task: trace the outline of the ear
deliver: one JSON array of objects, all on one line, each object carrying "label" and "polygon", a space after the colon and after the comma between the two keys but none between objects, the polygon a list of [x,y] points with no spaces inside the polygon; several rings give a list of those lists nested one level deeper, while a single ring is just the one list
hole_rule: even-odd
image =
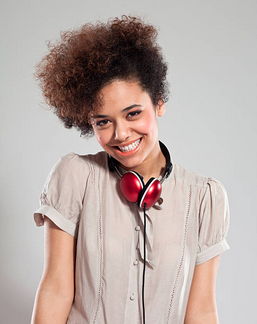
[{"label": "ear", "polygon": [[157,106],[157,114],[159,117],[163,116],[163,115],[165,112],[165,105],[162,99],[160,99]]}]

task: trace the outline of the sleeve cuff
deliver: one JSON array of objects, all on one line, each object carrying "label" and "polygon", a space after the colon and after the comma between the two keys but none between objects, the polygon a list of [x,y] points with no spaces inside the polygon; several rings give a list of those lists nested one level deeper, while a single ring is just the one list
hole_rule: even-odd
[{"label": "sleeve cuff", "polygon": [[195,265],[198,265],[203,263],[211,259],[225,251],[229,250],[230,248],[227,242],[226,243],[226,239],[223,239],[222,241],[218,243],[213,245],[201,252],[197,253],[196,261]]},{"label": "sleeve cuff", "polygon": [[35,211],[34,215],[34,219],[37,226],[43,226],[44,224],[44,216],[46,216],[52,221],[61,229],[74,237],[77,237],[77,234],[78,226],[66,218],[61,214],[54,208],[50,206],[46,205],[42,205],[39,209]]}]

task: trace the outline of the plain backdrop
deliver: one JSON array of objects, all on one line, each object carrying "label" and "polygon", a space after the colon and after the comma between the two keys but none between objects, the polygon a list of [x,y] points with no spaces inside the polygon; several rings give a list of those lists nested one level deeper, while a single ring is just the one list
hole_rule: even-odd
[{"label": "plain backdrop", "polygon": [[36,228],[33,218],[33,211],[37,209],[40,193],[48,173],[59,157],[70,152],[84,154],[98,152],[101,148],[94,138],[87,140],[80,137],[78,131],[65,129],[53,114],[42,107],[42,97],[33,76],[35,65],[47,51],[46,41],[57,39],[61,30],[76,28],[87,22],[105,21],[110,17],[119,17],[123,14],[139,15],[159,28],[159,43],[169,64],[170,99],[166,105],[166,114],[159,121],[161,140],[169,147],[173,160],[178,164],[195,172],[218,179],[224,184],[229,197],[231,218],[227,241],[232,249],[222,254],[217,281],[217,302],[221,324],[257,323],[256,300],[257,247],[256,228],[256,172],[257,160],[256,143],[257,57],[257,0],[174,0],[166,1],[132,0],[128,1],[42,0],[0,0],[1,46],[0,76],[1,80],[1,171],[1,213],[0,304],[0,322],[4,324],[26,324],[30,321],[36,290],[43,270],[43,228]]}]

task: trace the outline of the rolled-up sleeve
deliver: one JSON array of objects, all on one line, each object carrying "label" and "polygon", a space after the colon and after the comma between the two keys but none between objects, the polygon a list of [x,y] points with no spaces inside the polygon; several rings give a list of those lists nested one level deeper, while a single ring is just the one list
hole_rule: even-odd
[{"label": "rolled-up sleeve", "polygon": [[43,188],[40,198],[40,208],[34,212],[34,219],[37,226],[42,226],[44,223],[44,216],[46,216],[50,219],[61,229],[73,236],[76,237],[79,223],[80,213],[82,208],[87,176],[85,166],[81,161],[81,158],[76,154],[70,153],[59,160],[52,169],[48,176]]},{"label": "rolled-up sleeve", "polygon": [[203,198],[201,202],[199,213],[199,222],[198,245],[196,261],[196,265],[201,264],[222,253],[230,248],[226,240],[226,238],[228,231],[230,219],[229,206],[227,194],[225,189],[222,183],[215,179],[209,178],[207,183],[207,187],[205,190]]}]

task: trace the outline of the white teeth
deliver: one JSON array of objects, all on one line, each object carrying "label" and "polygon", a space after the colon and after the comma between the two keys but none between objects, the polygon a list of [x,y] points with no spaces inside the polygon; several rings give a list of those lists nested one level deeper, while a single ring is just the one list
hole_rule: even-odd
[{"label": "white teeth", "polygon": [[140,139],[139,139],[133,143],[128,145],[129,146],[121,146],[123,147],[118,146],[121,151],[124,152],[128,152],[134,149],[139,145],[140,141]]}]

